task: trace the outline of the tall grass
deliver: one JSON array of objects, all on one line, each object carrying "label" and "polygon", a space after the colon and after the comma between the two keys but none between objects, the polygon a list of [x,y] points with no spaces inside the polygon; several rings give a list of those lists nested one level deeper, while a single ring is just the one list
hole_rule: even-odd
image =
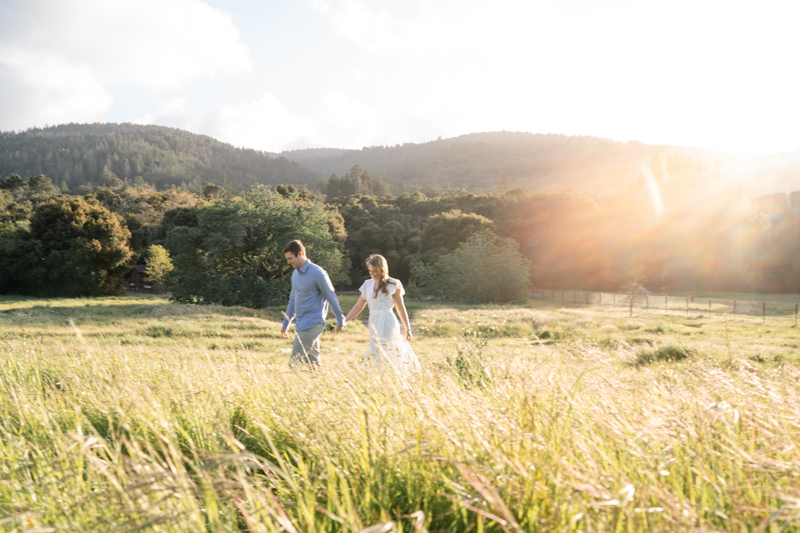
[{"label": "tall grass", "polygon": [[[556,308],[418,311],[415,320],[437,319],[441,328],[463,323],[470,336],[449,338],[435,334],[415,341],[425,371],[410,378],[361,370],[358,362],[367,337],[363,327],[323,339],[324,368],[316,372],[289,371],[280,339],[270,337],[280,325],[250,311],[140,303],[130,314],[71,305],[70,316],[10,306],[0,317],[0,470],[0,528],[11,531],[643,531],[661,530],[776,531],[800,529],[800,457],[796,448],[800,435],[800,373],[794,364],[754,364],[747,355],[768,352],[745,322],[731,330],[741,344],[731,363],[712,322],[703,323],[709,333],[701,337],[684,335],[681,323],[631,321],[603,310],[562,311]],[[632,330],[660,345],[687,343],[698,352],[680,361],[656,360],[636,366],[637,349],[626,340]],[[460,356],[492,377],[474,386],[455,363]],[[533,332],[560,331],[558,342],[544,345]],[[211,348],[208,344],[225,332],[240,343]],[[507,336],[516,314],[524,336]],[[486,326],[476,338],[476,322]],[[261,348],[246,346],[256,338]]]}]

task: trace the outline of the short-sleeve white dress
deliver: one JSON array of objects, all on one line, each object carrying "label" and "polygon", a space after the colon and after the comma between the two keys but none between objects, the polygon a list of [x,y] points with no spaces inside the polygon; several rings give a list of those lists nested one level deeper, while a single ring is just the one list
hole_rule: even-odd
[{"label": "short-sleeve white dress", "polygon": [[402,284],[399,280],[390,278],[387,287],[387,295],[380,291],[375,295],[375,280],[371,278],[365,281],[359,289],[362,297],[367,301],[369,312],[368,328],[370,333],[370,340],[365,362],[371,362],[380,369],[390,368],[398,373],[408,373],[419,372],[422,368],[409,342],[400,330],[400,323],[393,311],[394,306],[393,295],[398,290],[402,296],[404,292]]}]

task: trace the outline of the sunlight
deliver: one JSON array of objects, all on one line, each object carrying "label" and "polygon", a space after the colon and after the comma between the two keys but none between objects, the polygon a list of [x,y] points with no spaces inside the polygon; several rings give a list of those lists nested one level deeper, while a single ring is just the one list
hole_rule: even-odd
[{"label": "sunlight", "polygon": [[659,185],[649,168],[643,165],[642,169],[645,179],[649,196],[657,219],[660,219],[664,212],[664,205]]}]

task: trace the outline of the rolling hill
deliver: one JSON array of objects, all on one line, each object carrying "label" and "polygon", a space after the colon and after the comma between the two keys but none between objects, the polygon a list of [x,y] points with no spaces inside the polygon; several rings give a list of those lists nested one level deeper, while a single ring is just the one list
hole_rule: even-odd
[{"label": "rolling hill", "polygon": [[0,178],[15,174],[23,176],[44,174],[62,188],[72,189],[81,185],[118,184],[118,180],[132,184],[141,181],[161,188],[172,185],[184,185],[195,191],[208,183],[225,184],[237,189],[245,189],[257,184],[273,185],[282,183],[309,184],[319,178],[317,174],[287,159],[248,149],[241,149],[206,136],[172,128],[148,125],[120,124],[68,124],[45,128],[36,128],[20,132],[0,132]]},{"label": "rolling hill", "polygon": [[323,175],[344,175],[355,163],[384,179],[400,190],[409,185],[434,185],[438,187],[489,190],[498,187],[500,175],[508,176],[507,187],[525,187],[533,191],[559,191],[569,189],[594,193],[607,192],[638,178],[644,166],[649,166],[654,155],[665,161],[673,157],[702,162],[731,184],[743,185],[755,194],[800,190],[800,159],[797,153],[768,156],[739,156],[700,148],[642,144],[635,141],[625,143],[596,137],[516,132],[489,132],[471,134],[417,144],[411,143],[389,147],[381,146],[350,150],[325,148],[288,151],[277,154]]},{"label": "rolling hill", "polygon": [[161,126],[125,124],[69,124],[17,132],[0,132],[0,179],[16,173],[22,176],[45,174],[64,191],[82,185],[111,185],[148,183],[159,188],[182,185],[196,192],[209,182],[241,190],[257,185],[295,184],[314,187],[321,177],[344,176],[355,164],[386,180],[396,194],[411,188],[430,185],[444,189],[488,190],[525,187],[533,191],[561,191],[569,189],[592,193],[605,193],[637,179],[656,155],[660,161],[678,160],[711,169],[718,180],[745,188],[753,195],[800,190],[800,152],[763,156],[740,156],[698,148],[642,144],[635,141],[625,143],[596,137],[504,132],[476,133],[422,143],[366,147],[359,150],[320,148],[288,151],[276,154],[235,147],[203,135]]}]

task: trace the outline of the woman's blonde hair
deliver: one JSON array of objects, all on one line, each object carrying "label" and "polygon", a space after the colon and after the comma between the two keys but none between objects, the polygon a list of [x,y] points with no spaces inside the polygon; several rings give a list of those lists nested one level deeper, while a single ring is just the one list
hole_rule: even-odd
[{"label": "woman's blonde hair", "polygon": [[384,294],[388,294],[388,290],[387,286],[390,280],[387,261],[382,255],[374,254],[368,257],[366,261],[366,265],[371,265],[378,273],[378,279],[375,285],[374,297],[378,297],[378,291],[382,291]]}]

